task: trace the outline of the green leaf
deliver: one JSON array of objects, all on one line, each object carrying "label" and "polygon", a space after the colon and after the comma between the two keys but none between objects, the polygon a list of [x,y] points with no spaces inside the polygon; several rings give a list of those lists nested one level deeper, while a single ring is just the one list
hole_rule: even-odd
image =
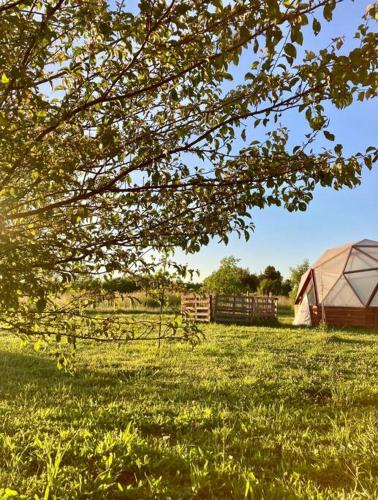
[{"label": "green leaf", "polygon": [[299,210],[302,211],[306,211],[307,207],[307,204],[303,202],[300,202],[298,205]]},{"label": "green leaf", "polygon": [[327,3],[324,8],[323,11],[323,15],[324,17],[327,21],[331,21],[333,16],[333,7],[331,3]]},{"label": "green leaf", "polygon": [[39,352],[42,347],[42,343],[41,339],[39,339],[34,343],[33,348],[35,352]]},{"label": "green leaf", "polygon": [[335,138],[334,134],[333,134],[328,131],[325,131],[323,132],[325,137],[330,141],[334,141],[335,139]]},{"label": "green leaf", "polygon": [[315,18],[314,18],[312,26],[314,34],[317,35],[318,35],[321,30],[321,25],[319,21]]},{"label": "green leaf", "polygon": [[291,32],[291,41],[294,42],[298,43],[300,45],[304,44],[303,43],[303,36],[302,32],[298,29],[293,29]]},{"label": "green leaf", "polygon": [[370,156],[366,156],[364,159],[364,162],[366,166],[370,169],[372,168],[372,161]]},{"label": "green leaf", "polygon": [[294,45],[290,43],[289,43],[287,44],[286,44],[284,49],[286,54],[291,57],[295,58],[297,54],[297,53],[296,49]]},{"label": "green leaf", "polygon": [[244,26],[242,26],[240,32],[240,39],[241,43],[244,43],[248,41],[251,37],[251,35],[248,29]]},{"label": "green leaf", "polygon": [[306,55],[304,60],[306,61],[310,61],[316,58],[316,56],[314,52],[312,51],[307,51],[306,49]]},{"label": "green leaf", "polygon": [[10,80],[8,78],[5,73],[2,73],[1,82],[3,84],[8,84]]}]

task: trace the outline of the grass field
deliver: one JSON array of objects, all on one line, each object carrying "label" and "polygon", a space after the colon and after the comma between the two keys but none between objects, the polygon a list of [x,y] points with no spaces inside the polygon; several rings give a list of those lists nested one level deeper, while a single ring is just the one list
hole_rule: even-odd
[{"label": "grass field", "polygon": [[54,359],[46,354],[32,354],[20,348],[17,340],[0,338],[0,498],[55,498],[60,499],[93,498],[173,499],[196,498],[233,499],[252,498],[279,499],[378,498],[378,332],[359,330],[331,331],[295,329],[286,324],[279,327],[252,327],[209,325],[205,327],[206,340],[192,352],[187,345],[166,345],[160,351],[153,345],[142,344],[129,346],[78,345],[77,372],[74,376],[57,371]]}]

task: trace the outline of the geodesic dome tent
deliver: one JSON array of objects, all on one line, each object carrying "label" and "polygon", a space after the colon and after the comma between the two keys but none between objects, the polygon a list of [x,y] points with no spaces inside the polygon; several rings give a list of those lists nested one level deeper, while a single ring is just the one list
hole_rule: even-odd
[{"label": "geodesic dome tent", "polygon": [[295,325],[312,325],[317,324],[322,320],[328,324],[340,326],[362,326],[378,328],[378,241],[365,239],[358,242],[327,250],[302,277],[299,287],[296,303]]}]

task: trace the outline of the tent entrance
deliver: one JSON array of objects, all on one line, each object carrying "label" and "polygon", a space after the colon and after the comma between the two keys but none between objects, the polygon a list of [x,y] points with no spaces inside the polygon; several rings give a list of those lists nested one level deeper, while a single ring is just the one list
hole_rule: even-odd
[{"label": "tent entrance", "polygon": [[303,296],[302,302],[298,305],[296,309],[295,318],[293,324],[298,326],[300,325],[311,326],[312,324],[310,306],[315,305],[316,303],[316,295],[313,282],[314,281],[310,280],[304,293]]}]

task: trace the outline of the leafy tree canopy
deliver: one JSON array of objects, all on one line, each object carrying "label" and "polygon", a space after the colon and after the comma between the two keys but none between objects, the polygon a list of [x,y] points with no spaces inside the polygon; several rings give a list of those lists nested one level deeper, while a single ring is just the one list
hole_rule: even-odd
[{"label": "leafy tree canopy", "polygon": [[306,259],[300,264],[294,267],[290,268],[291,274],[290,280],[291,280],[292,285],[292,289],[290,295],[293,299],[295,299],[297,295],[300,282],[301,279],[304,273],[310,268],[310,264],[308,260],[309,259]]},{"label": "leafy tree canopy", "polygon": [[261,275],[260,274],[260,279],[276,280],[282,283],[283,278],[281,272],[271,265],[270,265],[265,268],[265,269]]},{"label": "leafy tree canopy", "polygon": [[288,296],[292,288],[291,280],[288,279],[284,280],[281,272],[271,265],[268,265],[265,269],[258,277],[259,281],[259,292],[264,295],[272,294],[273,295],[279,295]]},{"label": "leafy tree canopy", "polygon": [[287,279],[282,282],[281,291],[281,295],[285,296],[289,296],[291,292],[292,288],[292,284],[290,279]]},{"label": "leafy tree canopy", "polygon": [[231,294],[244,293],[248,291],[253,291],[256,289],[257,281],[257,277],[249,272],[249,271],[238,266],[239,261],[240,260],[232,256],[222,259],[218,270],[214,272],[203,281],[203,290],[207,292],[225,294]]},{"label": "leafy tree canopy", "polygon": [[[62,290],[73,276],[107,271],[147,272],[152,265],[145,252],[179,248],[194,253],[213,236],[226,243],[231,230],[248,237],[254,223],[249,220],[251,208],[282,204],[289,210],[305,210],[317,185],[339,188],[357,186],[363,164],[370,168],[378,156],[375,147],[346,156],[330,129],[325,103],[341,108],[375,97],[377,86],[377,35],[371,28],[376,11],[372,5],[354,34],[358,43],[350,51],[344,49],[342,37],[324,41],[324,49],[314,52],[311,42],[312,35],[321,36],[322,25],[331,22],[335,8],[348,9],[348,1],[324,0],[266,0],[236,0],[230,3],[219,0],[140,0],[137,11],[130,11],[128,2],[109,3],[103,0],[5,0],[0,5],[1,44],[0,49],[0,300],[2,311],[15,311],[28,321],[23,331],[37,330],[33,311],[43,312],[50,307],[49,296]],[[303,137],[293,137],[285,125],[285,115],[294,111],[304,118]],[[249,66],[240,83],[232,83],[242,56]],[[316,147],[319,136],[331,141],[328,149]],[[23,321],[19,320],[7,322],[10,330],[18,328]]]},{"label": "leafy tree canopy", "polygon": [[259,286],[258,290],[260,294],[265,295],[272,295],[276,296],[281,294],[282,281],[275,279],[276,280],[266,278],[262,278],[259,282]]}]

